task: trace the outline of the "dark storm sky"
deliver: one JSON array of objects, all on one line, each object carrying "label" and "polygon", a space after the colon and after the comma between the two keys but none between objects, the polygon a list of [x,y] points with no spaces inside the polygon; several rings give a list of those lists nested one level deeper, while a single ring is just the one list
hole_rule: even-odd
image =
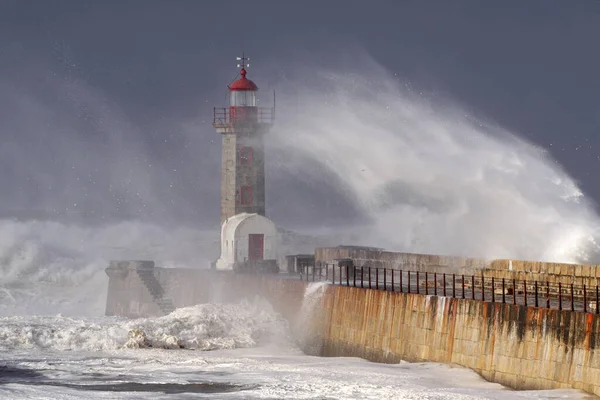
[{"label": "dark storm sky", "polygon": [[[1,173],[0,211],[1,215],[71,211],[115,216],[120,213],[136,215],[151,207],[134,186],[115,189],[113,179],[123,178],[119,172],[102,172],[115,163],[111,156],[115,146],[124,146],[138,156],[135,179],[141,175],[151,180],[157,164],[162,178],[152,185],[161,213],[213,224],[218,218],[220,147],[209,120],[213,107],[224,101],[224,87],[236,74],[234,57],[243,49],[255,60],[255,68],[275,72],[287,62],[309,57],[330,68],[340,68],[356,48],[363,48],[380,64],[427,91],[449,93],[476,113],[487,116],[512,131],[549,150],[595,201],[600,200],[600,188],[596,176],[600,163],[600,1],[397,1],[174,1],[100,1],[0,0],[0,161]],[[120,131],[122,136],[106,138],[106,131]],[[196,121],[186,126],[178,121]]]}]

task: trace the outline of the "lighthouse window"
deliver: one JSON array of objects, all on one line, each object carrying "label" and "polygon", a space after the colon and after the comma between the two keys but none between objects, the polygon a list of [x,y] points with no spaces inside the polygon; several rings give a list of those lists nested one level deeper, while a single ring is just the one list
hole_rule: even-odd
[{"label": "lighthouse window", "polygon": [[256,106],[256,95],[255,91],[243,90],[236,90],[230,92],[230,106],[245,106],[252,107]]},{"label": "lighthouse window", "polygon": [[250,186],[243,186],[241,189],[241,204],[246,205],[252,204],[252,187]]},{"label": "lighthouse window", "polygon": [[253,152],[251,147],[241,147],[240,150],[240,161],[241,165],[248,165],[252,164],[253,160]]}]

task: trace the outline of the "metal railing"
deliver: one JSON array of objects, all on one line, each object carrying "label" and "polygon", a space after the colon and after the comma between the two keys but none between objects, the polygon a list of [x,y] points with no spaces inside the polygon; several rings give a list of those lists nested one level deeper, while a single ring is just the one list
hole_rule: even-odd
[{"label": "metal railing", "polygon": [[327,281],[335,285],[408,293],[476,300],[563,310],[582,311],[588,313],[599,313],[600,294],[598,285],[591,287],[584,285],[553,283],[545,281],[536,281],[498,278],[473,275],[466,275],[451,273],[426,272],[369,267],[353,267],[346,265],[325,264],[324,266],[305,266],[300,274],[300,279],[308,281]]},{"label": "metal railing", "polygon": [[238,122],[247,122],[249,121],[266,124],[273,124],[275,117],[275,110],[272,108],[258,107],[236,108],[238,109],[226,108],[219,108],[215,107],[213,113],[213,125],[217,125],[234,124]]}]

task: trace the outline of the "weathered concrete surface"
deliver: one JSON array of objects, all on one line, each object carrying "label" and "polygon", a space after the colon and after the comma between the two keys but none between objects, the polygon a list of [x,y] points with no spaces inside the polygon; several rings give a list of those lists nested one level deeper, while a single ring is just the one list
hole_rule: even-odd
[{"label": "weathered concrete surface", "polygon": [[405,294],[330,285],[321,303],[326,309],[328,329],[324,338],[323,356],[357,356],[377,362],[428,361],[458,364],[475,370],[488,380],[519,389],[545,389],[567,387],[582,389],[591,393],[600,394],[600,354],[597,348],[600,342],[599,316],[567,311],[551,310],[505,304],[419,295]]},{"label": "weathered concrete surface", "polygon": [[129,317],[144,317],[164,314],[152,292],[152,289],[147,287],[139,274],[143,276],[150,271],[154,271],[154,261],[112,261],[106,271],[109,277],[109,281],[107,297],[106,315],[110,316],[115,315]]}]

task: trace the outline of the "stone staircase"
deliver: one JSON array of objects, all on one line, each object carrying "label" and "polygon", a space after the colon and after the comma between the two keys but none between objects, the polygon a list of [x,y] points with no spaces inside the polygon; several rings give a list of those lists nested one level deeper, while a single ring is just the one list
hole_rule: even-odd
[{"label": "stone staircase", "polygon": [[171,299],[166,295],[162,286],[155,276],[153,269],[136,269],[137,273],[140,278],[152,296],[155,302],[164,315],[168,314],[175,310],[175,307]]}]

